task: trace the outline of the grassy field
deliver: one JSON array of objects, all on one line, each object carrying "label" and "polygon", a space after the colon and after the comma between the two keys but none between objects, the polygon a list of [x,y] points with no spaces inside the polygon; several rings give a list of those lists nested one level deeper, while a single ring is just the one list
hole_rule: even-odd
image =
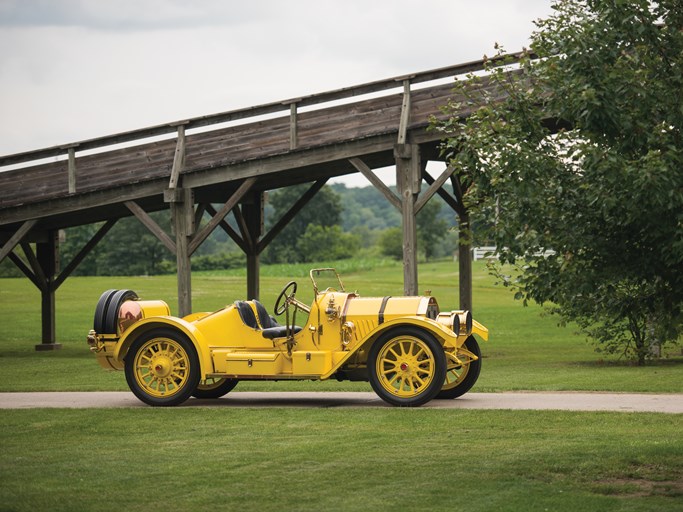
[{"label": "grassy field", "polygon": [[[678,511],[683,495],[683,447],[680,415],[633,413],[572,413],[552,411],[485,411],[414,409],[179,408],[170,409],[0,410],[0,511],[59,510],[360,510],[577,511]],[[484,357],[481,378],[473,391],[540,390],[569,390],[683,393],[683,359],[678,348],[665,359],[641,368],[603,358],[570,328],[558,328],[554,318],[542,317],[538,307],[522,308],[477,265],[475,269],[475,317],[491,329],[491,340],[481,344]],[[145,298],[161,298],[176,308],[175,276],[126,278],[69,278],[57,293],[57,331],[63,350],[46,353],[33,351],[40,335],[39,295],[27,279],[0,279],[0,391],[59,390],[127,390],[123,374],[99,369],[84,342],[100,292],[109,288],[132,288]],[[343,275],[347,289],[356,289],[363,295],[402,295],[402,270],[400,264],[374,261],[345,263]],[[219,272],[193,275],[193,309],[212,310],[245,296],[245,278],[239,273]],[[450,261],[420,266],[420,288],[431,290],[444,310],[457,307],[457,266]],[[301,300],[311,300],[305,267],[300,266],[264,267],[261,285],[263,301],[270,310],[278,292],[290,278],[298,279]],[[370,390],[365,383],[241,383],[236,390]]]},{"label": "grassy field", "polygon": [[[484,358],[482,373],[474,391],[537,390],[592,390],[634,392],[683,392],[683,359],[679,346],[671,350],[669,356],[657,363],[640,368],[615,359],[605,359],[570,327],[559,328],[554,317],[543,317],[538,306],[524,307],[504,289],[497,287],[480,264],[475,267],[474,286],[474,316],[491,330],[490,341],[481,343]],[[64,349],[53,352],[35,352],[34,345],[40,341],[40,294],[27,279],[0,279],[0,391],[99,390],[127,390],[122,372],[105,372],[96,364],[85,343],[85,336],[91,327],[94,308],[101,291],[111,288],[132,288],[143,298],[162,298],[175,310],[177,302],[175,276],[151,277],[76,277],[68,279],[57,292],[57,336]],[[376,261],[346,262],[342,276],[346,289],[358,290],[364,296],[402,295],[402,269],[399,263]],[[238,272],[197,273],[193,278],[193,310],[210,312],[245,296],[245,276]],[[431,290],[443,309],[455,309],[457,305],[457,265],[452,262],[439,262],[420,265],[420,290]],[[277,294],[290,278],[300,283],[298,296],[307,303],[312,295],[306,267],[299,265],[263,267],[261,286],[262,301],[270,311]],[[303,389],[338,390],[371,389],[362,383],[240,383],[238,390],[268,389],[291,390]]]}]

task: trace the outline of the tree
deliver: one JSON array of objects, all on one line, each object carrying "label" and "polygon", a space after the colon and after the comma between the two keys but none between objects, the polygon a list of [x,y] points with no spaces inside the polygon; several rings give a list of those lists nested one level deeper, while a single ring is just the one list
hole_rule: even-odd
[{"label": "tree", "polygon": [[[340,198],[330,187],[324,186],[317,193],[273,240],[270,244],[264,258],[264,262],[269,263],[287,262],[287,263],[307,261],[305,253],[298,244],[309,225],[317,225],[325,227],[330,227],[340,223],[341,214],[343,210]],[[280,189],[269,195],[269,202],[273,209],[273,219],[268,221],[272,225],[279,221],[296,201],[303,195],[310,185],[300,185]]]},{"label": "tree", "polygon": [[443,219],[438,218],[442,204],[436,200],[431,200],[425,204],[416,217],[417,232],[418,238],[418,247],[424,254],[426,261],[439,253],[439,246],[445,243],[447,237],[448,227],[447,222]]},{"label": "tree", "polygon": [[352,257],[357,252],[360,247],[360,243],[357,237],[349,233],[344,233],[340,226],[323,226],[315,224],[310,224],[300,239],[298,246],[303,258],[301,261],[305,262],[322,261],[330,261],[344,259]]},{"label": "tree", "polygon": [[[444,148],[456,170],[471,177],[466,200],[480,218],[493,222],[492,237],[498,245],[502,262],[518,265],[517,277],[499,274],[515,290],[517,298],[546,303],[565,320],[575,321],[597,344],[598,349],[626,354],[642,365],[654,347],[677,340],[683,330],[683,108],[683,11],[679,0],[658,1],[568,0],[554,2],[552,16],[536,22],[538,29],[532,36],[532,47],[539,59],[532,59],[529,51],[522,56],[517,73],[489,62],[490,75],[456,85],[463,102],[449,104],[450,119],[436,126],[450,135]],[[464,105],[474,113],[463,123],[456,114]],[[490,82],[507,95],[492,102]]]},{"label": "tree", "polygon": [[393,227],[385,229],[379,238],[379,243],[381,254],[399,260],[403,258],[403,232],[401,227]]}]

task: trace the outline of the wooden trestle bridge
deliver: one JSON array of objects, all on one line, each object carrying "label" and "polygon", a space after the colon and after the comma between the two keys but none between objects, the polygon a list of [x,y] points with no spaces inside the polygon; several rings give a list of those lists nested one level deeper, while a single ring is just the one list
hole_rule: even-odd
[{"label": "wooden trestle bridge", "polygon": [[[43,149],[0,157],[0,261],[10,258],[42,293],[42,342],[35,347],[39,350],[58,348],[55,336],[55,291],[120,218],[135,215],[177,258],[179,315],[191,312],[191,256],[217,226],[223,228],[247,255],[247,298],[259,298],[259,254],[331,177],[360,172],[402,213],[405,294],[417,294],[416,213],[437,193],[456,211],[462,226],[468,223],[467,211],[463,206],[458,177],[448,168],[435,178],[426,172],[426,161],[441,159],[438,147],[442,134],[427,130],[430,116],[443,116],[441,109],[453,95],[451,78],[483,69],[483,60],[306,96]],[[264,193],[269,190],[309,182],[312,186],[268,232],[264,232]],[[99,222],[104,224],[72,261],[59,265],[59,229]],[[460,259],[460,307],[471,309],[471,267],[468,247],[463,245]],[[396,164],[397,195],[382,182],[372,170]],[[165,209],[171,213],[173,234],[164,232],[148,213]],[[232,211],[240,230],[234,230],[224,219]],[[453,183],[454,197],[441,187],[449,180]],[[495,99],[497,90],[484,83],[477,86],[493,89],[487,92]],[[18,163],[24,167],[2,171]],[[20,247],[25,254],[24,260],[17,255]],[[209,222],[199,223],[208,214]]]}]

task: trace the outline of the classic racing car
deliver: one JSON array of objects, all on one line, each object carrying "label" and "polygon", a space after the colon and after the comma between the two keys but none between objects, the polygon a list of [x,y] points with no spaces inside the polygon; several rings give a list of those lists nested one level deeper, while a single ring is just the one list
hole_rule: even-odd
[{"label": "classic racing car", "polygon": [[[214,312],[193,313],[183,318],[172,317],[167,303],[160,300],[140,300],[133,290],[106,290],[96,305],[93,330],[88,333],[87,341],[102,367],[124,371],[129,388],[141,401],[154,406],[170,406],[180,404],[192,396],[199,398],[218,398],[230,392],[240,380],[324,380],[328,379],[369,381],[373,389],[384,401],[397,406],[419,406],[435,398],[457,398],[472,388],[479,375],[481,366],[480,349],[473,333],[487,340],[489,331],[464,311],[441,312],[433,296],[367,297],[345,291],[337,271],[328,268],[310,270],[314,298],[310,307],[296,298],[297,284],[294,280],[285,286],[275,302],[274,315],[286,315],[282,325],[256,300],[238,301]],[[334,278],[334,286],[319,290],[320,275]],[[297,310],[309,316],[303,327],[295,325]]]}]

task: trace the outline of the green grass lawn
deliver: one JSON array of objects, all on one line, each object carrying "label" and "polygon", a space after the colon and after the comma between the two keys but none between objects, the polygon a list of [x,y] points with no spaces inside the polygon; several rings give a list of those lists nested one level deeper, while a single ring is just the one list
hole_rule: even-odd
[{"label": "green grass lawn", "polygon": [[[576,413],[553,411],[490,411],[376,408],[315,409],[293,408],[177,408],[0,410],[0,511],[66,510],[294,510],[603,511],[679,511],[683,493],[683,444],[680,431],[681,415],[633,413]],[[570,328],[560,328],[536,306],[524,308],[505,290],[497,287],[479,264],[475,269],[475,317],[491,329],[490,341],[482,343],[483,369],[474,391],[539,390],[573,390],[683,393],[683,359],[678,348],[661,361],[640,368],[604,358]],[[93,309],[101,292],[109,288],[133,288],[142,298],[162,298],[176,310],[175,276],[69,278],[57,293],[57,333],[63,350],[37,353],[33,346],[40,341],[39,295],[27,279],[0,279],[0,391],[61,390],[127,390],[123,373],[102,371],[86,347],[85,336],[92,324]],[[402,295],[402,267],[397,263],[372,261],[344,262],[343,276],[346,287],[367,295]],[[237,271],[193,274],[193,310],[213,310],[245,296],[245,277]],[[445,310],[457,307],[457,265],[450,261],[420,265],[420,289],[430,289]],[[279,291],[290,278],[298,279],[301,300],[311,300],[305,266],[263,267],[261,285],[263,301],[270,310]],[[366,383],[241,383],[236,390],[371,390]]]},{"label": "green grass lawn", "polygon": [[[491,329],[490,341],[481,343],[484,358],[482,373],[473,391],[537,390],[590,390],[636,392],[683,392],[683,359],[679,346],[671,350],[667,358],[644,367],[635,367],[615,359],[605,359],[570,327],[559,328],[555,317],[542,316],[539,306],[522,307],[507,290],[495,285],[481,264],[476,264],[474,279],[474,317]],[[102,371],[86,347],[85,336],[91,327],[94,308],[101,292],[110,288],[132,288],[143,298],[158,298],[166,300],[175,312],[177,303],[175,275],[150,277],[74,277],[67,280],[57,292],[57,336],[64,349],[53,352],[35,352],[34,345],[40,342],[40,324],[39,293],[27,279],[1,279],[0,287],[0,391],[65,390],[127,390],[123,373]],[[402,295],[402,266],[396,262],[352,260],[343,263],[342,276],[346,288],[368,296]],[[212,311],[245,296],[246,283],[243,271],[198,273],[193,276],[193,310]],[[457,263],[443,262],[421,264],[419,271],[420,290],[431,290],[443,309],[457,309]],[[288,280],[295,279],[300,283],[298,296],[305,302],[310,302],[312,293],[306,267],[302,265],[263,266],[261,284],[261,300],[270,310],[277,295]],[[279,389],[350,390],[371,389],[365,383],[281,383],[241,383],[237,390]]]},{"label": "green grass lawn", "polygon": [[345,409],[226,408],[180,409],[17,410],[0,412],[0,509],[18,511],[50,510],[143,511],[153,510],[330,511],[420,510],[429,511],[679,511],[683,492],[683,447],[680,441],[680,416],[633,413],[580,413],[525,411],[481,411],[374,408]]}]

